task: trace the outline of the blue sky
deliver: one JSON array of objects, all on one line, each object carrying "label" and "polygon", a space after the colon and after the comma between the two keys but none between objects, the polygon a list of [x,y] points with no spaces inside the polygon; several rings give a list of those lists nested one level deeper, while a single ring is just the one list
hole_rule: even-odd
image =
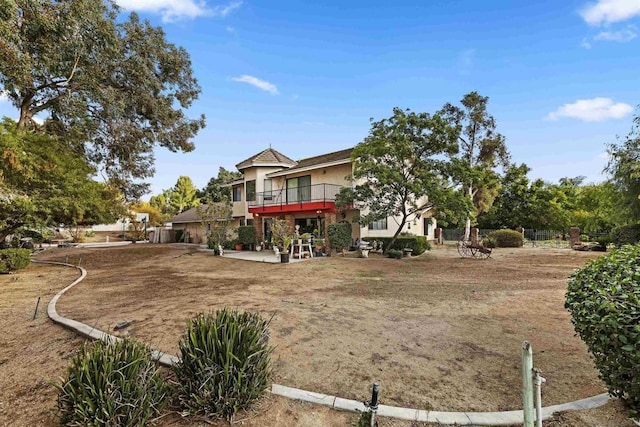
[{"label": "blue sky", "polygon": [[[200,188],[223,166],[231,170],[236,163],[270,146],[295,159],[355,146],[368,134],[371,119],[389,118],[395,106],[419,112],[435,112],[446,102],[457,103],[465,93],[475,90],[490,98],[489,111],[495,116],[499,131],[505,135],[513,161],[531,166],[530,177],[556,181],[561,177],[583,175],[593,182],[602,181],[606,145],[627,134],[640,99],[639,79],[640,7],[639,0],[554,1],[540,0],[536,2],[454,0],[446,2],[414,1],[332,1],[314,2],[249,0],[225,2],[189,0],[117,0],[126,9],[135,10],[156,25],[162,25],[170,41],[186,48],[191,54],[194,71],[203,89],[199,100],[193,104],[191,115],[206,114],[208,126],[195,137],[196,151],[186,154],[156,150],[156,176],[151,180],[153,195],[174,185],[179,175],[189,175]],[[6,102],[0,104],[0,114],[15,116]]]}]

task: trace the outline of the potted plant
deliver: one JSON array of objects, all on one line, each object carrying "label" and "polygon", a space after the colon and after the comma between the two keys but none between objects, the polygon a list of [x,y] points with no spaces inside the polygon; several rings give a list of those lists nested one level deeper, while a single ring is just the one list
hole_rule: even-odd
[{"label": "potted plant", "polygon": [[291,236],[287,235],[283,237],[283,249],[281,253],[280,254],[280,259],[281,263],[288,263],[290,254],[289,254],[288,250],[293,240]]}]

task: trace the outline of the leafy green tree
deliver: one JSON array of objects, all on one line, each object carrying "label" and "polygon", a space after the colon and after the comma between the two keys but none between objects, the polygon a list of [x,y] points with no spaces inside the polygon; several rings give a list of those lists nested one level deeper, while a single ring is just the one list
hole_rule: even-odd
[{"label": "leafy green tree", "polygon": [[501,180],[500,190],[489,210],[478,215],[478,223],[479,227],[487,229],[494,229],[507,228],[514,229],[519,226],[526,227],[531,227],[530,222],[531,209],[530,190],[530,181],[527,175],[530,169],[525,163],[519,165],[511,164],[506,170],[504,175]]},{"label": "leafy green tree", "polygon": [[216,177],[212,177],[204,188],[198,192],[197,197],[201,199],[204,202],[221,202],[225,196],[229,201],[232,198],[231,187],[222,187],[223,185],[235,180],[242,178],[242,173],[235,171],[226,170],[224,167],[220,167]]},{"label": "leafy green tree", "polygon": [[149,215],[148,226],[161,226],[165,219],[160,211],[157,207],[153,206],[148,202],[139,201],[131,205],[130,205],[129,209],[134,212],[139,213],[146,213]]},{"label": "leafy green tree", "polygon": [[171,194],[169,202],[176,212],[180,213],[185,211],[200,204],[200,201],[197,196],[197,190],[189,176],[180,176],[171,191]]},{"label": "leafy green tree", "polygon": [[154,27],[133,13],[126,19],[118,15],[119,9],[112,0],[12,0],[4,2],[0,11],[0,88],[19,111],[18,129],[25,130],[39,128],[32,119],[35,115],[41,113],[50,115],[44,127],[38,130],[77,141],[79,151],[93,164],[99,166],[112,183],[122,190],[125,197],[135,199],[147,189],[136,181],[153,175],[153,147],[158,145],[173,151],[191,151],[194,145],[189,141],[204,125],[204,116],[191,120],[184,113],[201,91],[192,73],[189,55],[184,49],[167,42],[161,28]]},{"label": "leafy green tree", "polygon": [[42,134],[18,132],[13,121],[6,119],[0,124],[0,202],[0,241],[20,227],[25,225],[34,226],[39,225],[62,224],[69,226],[88,225],[113,221],[122,213],[123,206],[117,191],[111,187],[91,179],[95,172],[94,168],[85,161],[87,160],[63,139]]},{"label": "leafy green tree", "polygon": [[363,225],[388,217],[395,217],[398,226],[388,247],[392,246],[405,224],[434,206],[446,203],[446,197],[452,195],[445,173],[446,165],[443,155],[452,155],[457,148],[457,129],[438,115],[432,115],[394,108],[392,117],[376,122],[372,121],[372,127],[368,136],[354,148],[352,155],[354,160],[353,177],[355,184],[353,197],[363,213],[360,220]]},{"label": "leafy green tree", "polygon": [[630,224],[640,222],[640,114],[636,114],[633,120],[633,128],[624,140],[616,144],[612,144],[608,146],[609,162],[605,170],[611,177],[610,181],[619,193],[621,197],[618,198],[617,206],[619,210],[626,219],[622,219],[623,223]]},{"label": "leafy green tree", "polygon": [[165,189],[162,193],[151,197],[149,201],[149,204],[160,211],[163,220],[164,220],[177,213],[171,205],[170,202],[172,191],[172,189]]},{"label": "leafy green tree", "polygon": [[616,202],[619,198],[619,194],[612,183],[606,181],[605,183],[580,186],[577,196],[573,213],[573,224],[585,232],[611,231],[618,222],[622,222],[619,216],[616,206]]},{"label": "leafy green tree", "polygon": [[460,148],[452,153],[451,160],[451,173],[455,182],[462,186],[463,191],[473,204],[473,208],[468,211],[465,227],[465,236],[468,237],[472,220],[479,214],[489,209],[498,193],[500,182],[499,177],[495,170],[497,166],[501,165],[507,167],[509,163],[509,157],[504,136],[496,131],[496,125],[494,117],[488,113],[487,106],[489,98],[479,95],[476,91],[465,94],[461,101],[462,107],[455,106],[449,103],[444,105],[439,114],[448,120],[450,124],[458,130],[457,140]]}]

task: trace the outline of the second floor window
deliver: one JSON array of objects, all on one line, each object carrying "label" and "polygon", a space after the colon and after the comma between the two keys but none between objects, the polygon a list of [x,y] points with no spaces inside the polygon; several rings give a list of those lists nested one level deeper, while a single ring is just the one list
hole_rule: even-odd
[{"label": "second floor window", "polygon": [[384,219],[378,220],[373,222],[368,225],[368,229],[371,230],[387,230],[387,220],[385,217]]},{"label": "second floor window", "polygon": [[242,201],[242,186],[237,186],[233,187],[233,202],[238,202]]},{"label": "second floor window", "polygon": [[273,197],[272,192],[272,180],[270,179],[264,179],[264,200],[272,200]]},{"label": "second floor window", "polygon": [[246,201],[255,201],[256,199],[256,182],[257,181],[254,180],[250,181],[246,181]]}]

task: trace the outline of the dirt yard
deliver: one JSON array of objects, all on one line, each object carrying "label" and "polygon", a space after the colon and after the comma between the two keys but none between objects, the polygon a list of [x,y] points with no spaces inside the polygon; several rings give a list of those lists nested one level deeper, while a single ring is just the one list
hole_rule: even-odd
[{"label": "dirt yard", "polygon": [[[225,306],[261,312],[266,317],[271,317],[272,342],[277,346],[273,357],[276,383],[358,400],[367,400],[372,381],[381,381],[381,403],[442,411],[491,411],[520,409],[520,348],[523,340],[530,340],[534,349],[534,363],[548,380],[542,392],[545,407],[605,392],[582,342],[575,336],[567,313],[563,307],[567,275],[597,254],[556,249],[500,249],[486,261],[460,259],[453,248],[438,248],[423,256],[400,260],[331,257],[286,265],[256,263],[222,258],[188,247],[141,244],[109,249],[52,249],[40,255],[39,259],[64,260],[87,267],[88,278],[58,301],[58,313],[110,332],[121,321],[132,322],[124,332],[174,355],[187,319],[201,311],[212,311]],[[0,313],[9,322],[0,340],[0,425],[54,425],[55,392],[46,383],[64,375],[64,365],[83,340],[45,319],[44,308],[53,294],[78,276],[74,269],[34,265],[17,274],[0,276]],[[351,425],[358,417],[270,396],[263,402],[256,417],[244,422],[248,425]],[[597,410],[557,415],[548,426],[630,426],[617,401]],[[162,420],[165,425],[186,425],[174,414]],[[31,321],[37,297],[42,297],[38,319]],[[385,420],[383,426],[406,426],[411,424]]]}]

